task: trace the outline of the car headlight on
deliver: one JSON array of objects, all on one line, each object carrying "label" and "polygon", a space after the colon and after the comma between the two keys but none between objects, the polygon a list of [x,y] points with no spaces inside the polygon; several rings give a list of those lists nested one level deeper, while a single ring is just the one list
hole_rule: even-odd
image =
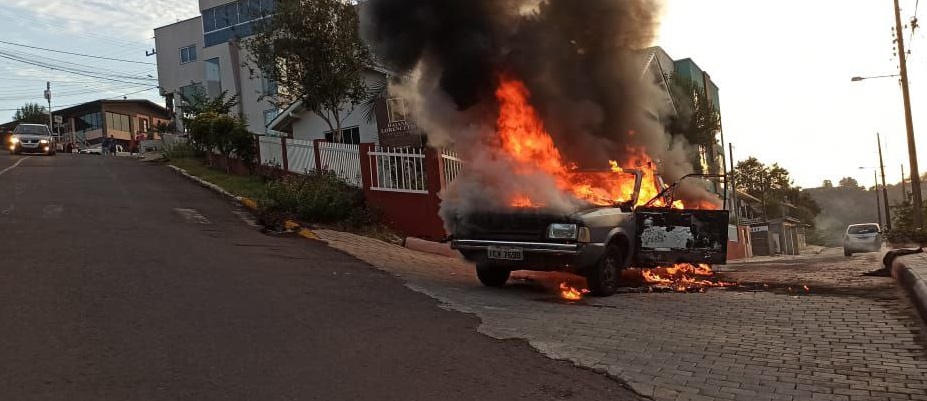
[{"label": "car headlight on", "polygon": [[39,141],[39,143],[45,145],[43,144],[47,144],[50,142],[47,140],[43,139]]},{"label": "car headlight on", "polygon": [[19,142],[19,138],[15,137],[11,137],[10,142],[13,144],[15,144]]},{"label": "car headlight on", "polygon": [[556,223],[550,225],[548,229],[548,238],[553,239],[577,239],[578,231],[578,226],[575,224],[570,224]]}]

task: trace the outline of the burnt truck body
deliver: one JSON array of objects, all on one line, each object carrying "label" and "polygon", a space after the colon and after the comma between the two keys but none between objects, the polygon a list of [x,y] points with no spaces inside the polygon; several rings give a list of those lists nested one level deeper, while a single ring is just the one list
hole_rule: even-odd
[{"label": "burnt truck body", "polygon": [[[728,210],[695,210],[652,207],[653,199],[643,206],[635,207],[642,174],[635,172],[637,182],[632,200],[611,206],[587,205],[569,213],[558,213],[542,209],[520,208],[502,212],[474,213],[458,217],[454,220],[451,247],[461,252],[465,258],[475,263],[478,277],[483,284],[494,287],[503,286],[513,270],[568,271],[586,276],[592,295],[611,296],[621,284],[621,271],[631,266],[645,268],[687,263],[725,264],[728,235]],[[657,195],[668,205],[672,203],[671,194],[678,182]]]}]

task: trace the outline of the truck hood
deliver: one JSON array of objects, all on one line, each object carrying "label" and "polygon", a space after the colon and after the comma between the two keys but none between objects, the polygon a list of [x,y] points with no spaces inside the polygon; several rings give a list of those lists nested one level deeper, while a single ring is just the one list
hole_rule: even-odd
[{"label": "truck hood", "polygon": [[601,207],[588,205],[572,211],[560,211],[547,209],[523,208],[486,212],[479,212],[455,216],[452,233],[455,238],[469,239],[474,238],[489,240],[512,241],[541,241],[545,239],[548,227],[554,223],[580,223],[596,226],[606,224],[616,224],[621,218],[625,218],[630,214],[614,207]]}]

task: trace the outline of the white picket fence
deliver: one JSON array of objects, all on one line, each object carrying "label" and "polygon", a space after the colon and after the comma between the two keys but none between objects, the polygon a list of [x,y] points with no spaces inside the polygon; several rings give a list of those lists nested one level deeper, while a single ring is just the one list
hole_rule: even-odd
[{"label": "white picket fence", "polygon": [[349,183],[358,187],[362,186],[360,159],[360,150],[358,145],[323,142],[319,147],[319,158],[322,169],[329,170],[334,172],[343,179]]},{"label": "white picket fence", "polygon": [[315,158],[315,152],[313,142],[311,141],[292,139],[286,139],[287,158],[289,171],[295,173],[304,174],[316,169]]},{"label": "white picket fence", "polygon": [[446,149],[442,149],[441,155],[442,161],[444,180],[444,185],[449,185],[452,181],[456,179],[463,167],[463,161],[456,152]]},{"label": "white picket fence", "polygon": [[406,148],[387,148],[376,146],[368,154],[370,158],[371,172],[371,189],[380,191],[428,194],[424,149]]},{"label": "white picket fence", "polygon": [[259,143],[261,164],[265,166],[283,166],[283,151],[280,139],[281,138],[273,137],[259,136]]},{"label": "white picket fence", "polygon": [[[360,145],[323,142],[319,142],[317,148],[313,141],[285,138],[287,167],[289,172],[303,174],[316,170],[316,151],[322,169],[332,171],[350,184],[359,187],[363,187],[362,174],[369,174],[371,190],[406,193],[428,194],[428,165],[424,148],[394,148],[375,146],[367,153],[370,161],[370,173],[362,171],[360,160]],[[284,156],[281,138],[260,136],[259,141],[261,165],[282,168]],[[440,170],[432,172],[437,177],[443,177],[445,186],[456,179],[464,167],[464,162],[456,152],[443,148],[440,153]]]}]

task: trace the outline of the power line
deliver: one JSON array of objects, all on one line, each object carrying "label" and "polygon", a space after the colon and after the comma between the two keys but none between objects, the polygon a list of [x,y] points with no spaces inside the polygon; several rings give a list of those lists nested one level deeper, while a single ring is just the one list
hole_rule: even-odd
[{"label": "power line", "polygon": [[160,87],[158,86],[155,86],[133,92],[128,93],[106,99],[113,99],[118,97],[122,97],[135,94],[152,90],[157,89]]},{"label": "power line", "polygon": [[[103,100],[110,100],[139,93],[159,88],[155,86],[156,87],[151,87],[143,90],[127,93],[120,95],[112,97],[106,98]],[[63,105],[55,105],[55,108],[59,110],[66,108],[83,104],[87,103],[89,102],[82,102],[78,103]],[[15,108],[13,109],[0,109],[0,111],[16,111],[20,108]]]},{"label": "power line", "polygon": [[[79,72],[37,63],[12,56],[0,52],[0,58],[2,58],[20,62],[26,64],[57,71],[65,72],[77,75],[116,82],[134,84],[138,84],[141,82],[134,82],[102,76]],[[136,78],[127,78],[130,79],[138,79]]]},{"label": "power line", "polygon": [[139,41],[117,39],[110,36],[102,35],[89,32],[74,32],[67,30],[60,26],[37,18],[28,18],[22,17],[8,11],[0,9],[0,14],[5,14],[8,18],[20,21],[22,24],[27,26],[42,25],[49,29],[64,33],[68,35],[76,35],[87,39],[99,41],[111,42],[114,46],[122,48],[132,46],[138,47],[139,45],[147,47],[151,44]]},{"label": "power line", "polygon": [[[144,85],[130,85],[128,86],[121,86],[106,88],[87,88],[67,90],[54,93],[55,98],[62,98],[85,95],[103,92],[114,92],[122,90],[130,90],[138,88]],[[13,101],[23,99],[30,97],[40,97],[42,92],[33,90],[33,91],[14,93],[0,92],[0,101]],[[145,85],[145,90],[151,89],[149,85]]]},{"label": "power line", "polygon": [[117,70],[101,68],[97,66],[88,65],[44,56],[15,50],[0,49],[0,54],[3,54],[21,59],[25,59],[34,62],[53,66],[67,70],[98,75],[107,75],[113,78],[135,79],[143,81],[157,81],[153,77],[149,78],[140,77],[140,74],[144,74],[151,70],[128,72]]},{"label": "power line", "polygon": [[78,56],[91,58],[98,59],[122,62],[139,64],[150,65],[156,65],[156,63],[145,62],[121,59],[99,56],[77,53],[51,49],[33,46],[10,42],[0,40],[0,43],[34,49],[58,53]]},{"label": "power line", "polygon": [[914,17],[912,18],[911,31],[909,37],[909,47],[908,51],[910,55],[911,49],[913,43],[913,38],[915,30],[918,28],[918,21],[917,17],[919,5],[919,0],[916,0],[914,12]]}]

